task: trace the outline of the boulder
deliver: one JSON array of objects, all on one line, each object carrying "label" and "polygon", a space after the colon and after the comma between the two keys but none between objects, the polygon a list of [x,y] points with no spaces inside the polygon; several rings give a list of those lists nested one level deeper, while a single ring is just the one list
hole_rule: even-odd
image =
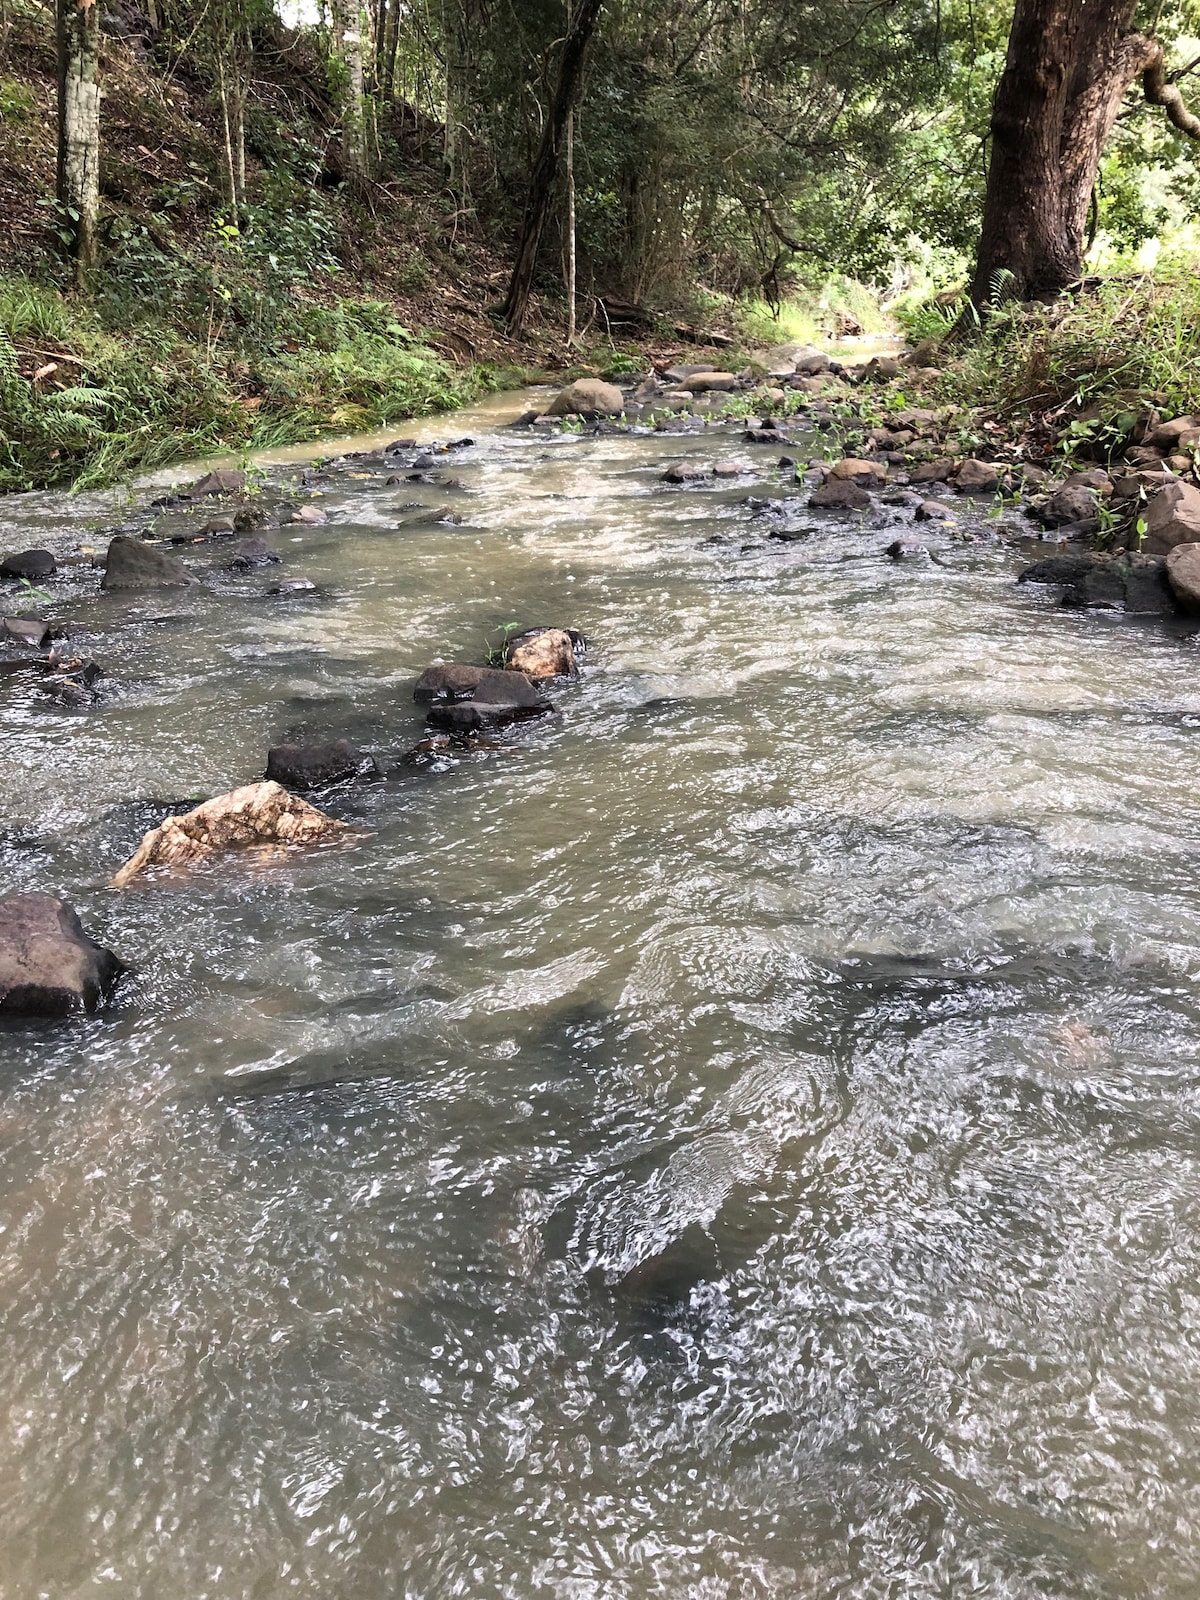
[{"label": "boulder", "polygon": [[373,760],[343,738],[329,743],[307,746],[285,744],[273,747],[268,751],[266,779],[293,791],[306,791],[320,789],[373,774],[375,768]]},{"label": "boulder", "polygon": [[850,479],[831,477],[811,494],[809,505],[818,509],[841,508],[864,510],[872,505],[871,497],[867,490]]},{"label": "boulder", "polygon": [[864,487],[883,485],[886,480],[886,467],[880,462],[859,458],[844,458],[833,465],[828,475],[834,480],[847,480]]},{"label": "boulder", "polygon": [[707,469],[699,465],[680,461],[672,464],[662,475],[662,481],[673,484],[681,484],[695,482],[706,478],[710,475]]},{"label": "boulder", "polygon": [[506,650],[505,666],[507,670],[519,672],[536,681],[559,677],[570,677],[578,674],[577,655],[583,651],[583,637],[575,630],[544,627],[527,630],[509,641]]},{"label": "boulder", "polygon": [[176,557],[134,538],[118,534],[111,540],[107,553],[105,573],[101,586],[106,590],[115,590],[190,586],[196,581]]},{"label": "boulder", "polygon": [[711,392],[731,392],[738,387],[738,379],[734,374],[715,370],[704,370],[690,375],[687,380],[687,385],[693,395]]},{"label": "boulder", "polygon": [[604,416],[618,416],[624,411],[625,401],[622,392],[617,386],[594,378],[585,378],[576,381],[561,390],[547,409],[547,414],[556,417],[560,417],[574,414],[589,417]]},{"label": "boulder", "polygon": [[30,893],[0,901],[0,1013],[30,1016],[59,1016],[95,1011],[125,969],[113,953],[96,943],[84,930],[72,906],[50,894]]},{"label": "boulder", "polygon": [[1182,609],[1192,615],[1200,615],[1200,543],[1179,544],[1166,556],[1166,576],[1172,592]]},{"label": "boulder", "polygon": [[999,485],[999,473],[995,465],[970,458],[961,463],[955,478],[955,486],[959,493],[980,495],[994,493]]},{"label": "boulder", "polygon": [[1200,541],[1200,489],[1176,480],[1168,483],[1149,504],[1145,513],[1146,534],[1140,546],[1143,554],[1164,555],[1179,545]]},{"label": "boulder", "polygon": [[429,706],[427,720],[431,726],[463,734],[545,714],[553,709],[529,677],[519,670],[483,668],[461,664],[450,664],[426,669],[414,687],[414,700]]},{"label": "boulder", "polygon": [[255,537],[239,540],[232,550],[226,565],[232,570],[244,570],[279,563],[282,557],[261,538]]},{"label": "boulder", "polygon": [[138,849],[113,878],[111,887],[122,888],[149,867],[189,867],[222,851],[253,846],[281,847],[313,844],[346,832],[347,825],[331,818],[271,780],[246,785],[207,802],[182,815],[169,817],[158,827],[145,835]]},{"label": "boulder", "polygon": [[6,557],[0,564],[0,580],[37,582],[53,576],[57,570],[57,562],[52,553],[43,549],[31,549]]}]

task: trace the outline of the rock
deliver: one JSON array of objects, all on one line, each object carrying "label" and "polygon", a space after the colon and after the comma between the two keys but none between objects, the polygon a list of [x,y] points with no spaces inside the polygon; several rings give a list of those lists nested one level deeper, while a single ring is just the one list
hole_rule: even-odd
[{"label": "rock", "polygon": [[1136,470],[1114,473],[1112,499],[1116,501],[1140,497],[1144,489],[1148,497],[1176,480],[1170,472],[1162,470],[1160,462],[1158,470]]},{"label": "rock", "polygon": [[1166,577],[1172,591],[1181,608],[1192,615],[1200,615],[1200,543],[1179,544],[1167,554],[1165,562]]},{"label": "rock", "polygon": [[900,360],[889,356],[879,356],[871,359],[863,370],[861,376],[861,381],[890,381],[900,376],[903,369]]},{"label": "rock", "polygon": [[207,474],[182,493],[189,499],[198,499],[213,495],[241,493],[245,488],[246,476],[245,471],[230,469],[220,469]]},{"label": "rock", "polygon": [[367,775],[374,771],[374,762],[346,740],[341,739],[324,744],[307,746],[285,744],[273,747],[268,751],[266,779],[296,792],[321,789]]},{"label": "rock", "polygon": [[910,474],[912,484],[935,482],[947,482],[954,474],[955,464],[952,459],[943,457],[917,465]]},{"label": "rock", "polygon": [[[1063,488],[1080,488],[1093,490],[1097,495],[1106,496],[1111,494],[1113,487],[1113,481],[1109,473],[1099,468],[1093,468],[1072,473],[1064,481]],[[1029,468],[1024,468],[1022,474],[1023,478],[1028,478]]]},{"label": "rock", "polygon": [[1107,555],[1095,552],[1062,552],[1033,564],[1019,575],[1018,582],[1054,585],[1062,590],[1063,605],[1091,609],[1119,609],[1130,613],[1169,614],[1175,610],[1172,592],[1168,584],[1165,561],[1160,557]]},{"label": "rock", "polygon": [[941,502],[932,499],[922,501],[917,507],[914,515],[916,521],[935,521],[950,522],[954,520],[954,514],[950,507]]},{"label": "rock", "polygon": [[709,476],[708,470],[701,466],[685,462],[675,462],[662,474],[662,481],[673,484],[679,484],[690,483],[704,479]]},{"label": "rock", "polygon": [[965,494],[985,494],[994,493],[998,487],[999,481],[998,469],[992,464],[969,458],[959,465],[955,480],[957,492]]},{"label": "rock", "polygon": [[33,649],[44,649],[61,631],[45,619],[29,616],[0,618],[0,640]]},{"label": "rock", "polygon": [[873,502],[866,489],[849,479],[830,478],[812,493],[809,503],[812,508],[844,508],[862,510],[869,508]]},{"label": "rock", "polygon": [[888,546],[885,553],[893,561],[926,557],[929,553],[926,547],[914,541],[898,539]]},{"label": "rock", "polygon": [[246,570],[256,567],[280,563],[281,556],[261,538],[241,539],[234,547],[226,565],[233,570]]},{"label": "rock", "polygon": [[577,675],[577,654],[583,650],[583,636],[575,630],[544,627],[526,631],[507,642],[505,668],[525,675],[534,681]]},{"label": "rock", "polygon": [[57,570],[57,562],[52,553],[43,549],[31,549],[6,557],[0,564],[0,580],[27,581],[36,582],[53,576]]},{"label": "rock", "polygon": [[[208,520],[200,530],[202,537],[212,539],[230,537],[235,531],[235,522],[232,516],[222,515]],[[185,540],[188,535],[179,536]]]},{"label": "rock", "polygon": [[1144,443],[1166,453],[1172,453],[1182,448],[1200,443],[1200,416],[1188,415],[1160,423],[1146,435]]},{"label": "rock", "polygon": [[[748,473],[753,470],[748,463],[732,461],[721,461],[714,464],[712,471],[713,476],[717,478],[734,478]],[[795,463],[789,459],[781,462],[781,465],[791,466]]]},{"label": "rock", "polygon": [[169,817],[158,827],[145,835],[138,849],[113,878],[111,887],[124,887],[149,867],[189,867],[221,851],[257,845],[284,846],[313,844],[348,831],[347,825],[331,818],[274,782],[264,781],[243,786],[203,804],[180,816]]},{"label": "rock", "polygon": [[302,504],[298,506],[281,506],[278,520],[282,524],[322,525],[328,520],[324,510],[312,504]]},{"label": "rock", "polygon": [[618,416],[623,412],[625,403],[623,393],[617,386],[592,378],[584,378],[573,383],[561,390],[547,409],[547,414],[557,417],[575,414],[587,417],[606,416]]},{"label": "rock", "polygon": [[792,441],[788,434],[773,426],[765,426],[757,428],[749,428],[743,435],[744,443],[767,444],[782,446],[791,445]]},{"label": "rock", "polygon": [[1036,513],[1038,519],[1045,527],[1058,528],[1069,524],[1088,523],[1098,526],[1097,511],[1097,495],[1093,489],[1081,485],[1068,483],[1048,497]]},{"label": "rock", "polygon": [[105,573],[102,586],[105,590],[192,586],[196,581],[176,557],[134,538],[118,535],[112,539],[108,548]]},{"label": "rock", "polygon": [[1164,555],[1177,546],[1200,541],[1200,489],[1176,480],[1168,483],[1150,502],[1145,513],[1146,534],[1140,548],[1144,554]]},{"label": "rock", "polygon": [[427,668],[414,687],[414,701],[430,705],[427,720],[431,726],[462,734],[544,714],[553,710],[529,677],[517,670],[482,668],[460,664]]},{"label": "rock", "polygon": [[864,487],[882,485],[886,480],[886,468],[882,463],[860,458],[844,458],[834,464],[830,470],[829,477],[834,480],[847,480]]},{"label": "rock", "polygon": [[59,1016],[95,1011],[125,969],[113,953],[96,943],[84,930],[72,906],[50,894],[30,893],[0,901],[0,1013],[30,1016]]},{"label": "rock", "polygon": [[688,375],[687,384],[693,395],[709,392],[731,392],[737,388],[738,380],[735,374],[713,370],[704,370]]},{"label": "rock", "polygon": [[271,596],[279,596],[283,597],[313,594],[317,592],[318,586],[309,579],[302,577],[291,577],[283,579],[280,583],[270,586],[266,592]]}]

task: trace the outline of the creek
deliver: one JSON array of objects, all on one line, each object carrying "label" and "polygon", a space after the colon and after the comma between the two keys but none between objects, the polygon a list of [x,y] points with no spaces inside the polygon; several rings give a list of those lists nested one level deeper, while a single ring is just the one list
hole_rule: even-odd
[{"label": "creek", "polygon": [[[320,487],[328,523],[269,532],[286,565],[149,596],[101,595],[91,571],[69,571],[48,608],[108,673],[95,706],[60,706],[0,677],[0,890],[60,892],[133,970],[99,1016],[0,1032],[0,1591],[6,1600],[645,1599],[897,1600],[901,1596],[1194,1597],[1200,1582],[1200,925],[1197,644],[1190,626],[1063,610],[1016,584],[1012,547],[921,530],[938,561],[884,558],[912,513],[762,515],[745,498],[789,492],[774,451],[715,428],[692,436],[515,432],[509,398],[419,427],[422,439],[475,438],[437,467],[465,485],[387,483],[377,457],[342,463]],[[271,743],[336,736],[394,755],[422,737],[411,684],[432,660],[476,660],[508,621],[579,626],[592,644],[579,681],[553,691],[558,716],[317,801],[356,828],[351,842],[266,863],[241,858],[116,893],[106,882],[170,803],[259,778]],[[112,503],[45,495],[6,503],[4,544],[71,548]],[[746,477],[668,488],[667,464],[750,461]],[[396,525],[411,501],[454,505],[463,525]],[[281,571],[313,579],[315,595],[267,598]],[[214,545],[183,552],[198,572],[221,556]]]}]

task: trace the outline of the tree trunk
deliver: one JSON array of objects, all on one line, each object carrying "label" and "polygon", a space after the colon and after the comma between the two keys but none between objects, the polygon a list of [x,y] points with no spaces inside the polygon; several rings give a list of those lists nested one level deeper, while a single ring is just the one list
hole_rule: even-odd
[{"label": "tree trunk", "polygon": [[342,160],[346,175],[352,182],[361,183],[369,173],[369,122],[364,56],[369,47],[369,21],[360,0],[336,0],[334,12],[335,44],[345,75],[342,91]]},{"label": "tree trunk", "polygon": [[565,166],[567,197],[566,242],[567,263],[566,278],[568,309],[567,346],[573,346],[576,336],[577,255],[576,246],[576,201],[574,171],[574,112],[568,114],[566,133],[566,161]]},{"label": "tree trunk", "polygon": [[96,0],[57,0],[58,68],[59,72],[57,198],[69,219],[76,288],[84,290],[97,259],[97,229],[99,210],[100,90],[97,79],[99,56],[99,7]]},{"label": "tree trunk", "polygon": [[579,0],[572,10],[560,54],[557,78],[538,153],[534,163],[512,277],[503,310],[509,333],[517,333],[522,329],[527,313],[542,235],[554,193],[565,129],[578,91],[587,50],[605,0]]},{"label": "tree trunk", "polygon": [[1128,87],[1151,63],[1160,47],[1131,29],[1135,0],[1017,0],[1004,71],[995,94],[991,122],[992,143],[979,254],[971,291],[971,302],[981,311],[998,297],[1048,300],[1081,276],[1087,215],[1101,156]]}]

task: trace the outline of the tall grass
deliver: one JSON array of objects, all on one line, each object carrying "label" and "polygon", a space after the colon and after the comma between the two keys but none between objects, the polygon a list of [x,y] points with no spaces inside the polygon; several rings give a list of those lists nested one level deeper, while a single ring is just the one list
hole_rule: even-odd
[{"label": "tall grass", "polygon": [[[1002,304],[988,314],[974,337],[944,347],[946,370],[940,384],[942,397],[965,405],[984,405],[999,413],[1111,404],[1118,410],[1134,399],[1151,399],[1171,415],[1200,409],[1200,282],[1192,275],[1160,280],[1145,274],[1106,281],[1095,289],[1045,305]],[[943,329],[950,320],[951,306],[937,308]]]},{"label": "tall grass", "polygon": [[[371,428],[461,404],[491,382],[485,370],[456,371],[393,320],[386,305],[342,300],[332,305],[298,305],[268,349],[210,340],[145,312],[136,327],[118,334],[105,330],[96,311],[28,280],[0,277],[0,492],[62,484],[92,486],[198,454],[319,438],[323,434]],[[34,384],[32,374],[49,365],[55,368]]]}]

